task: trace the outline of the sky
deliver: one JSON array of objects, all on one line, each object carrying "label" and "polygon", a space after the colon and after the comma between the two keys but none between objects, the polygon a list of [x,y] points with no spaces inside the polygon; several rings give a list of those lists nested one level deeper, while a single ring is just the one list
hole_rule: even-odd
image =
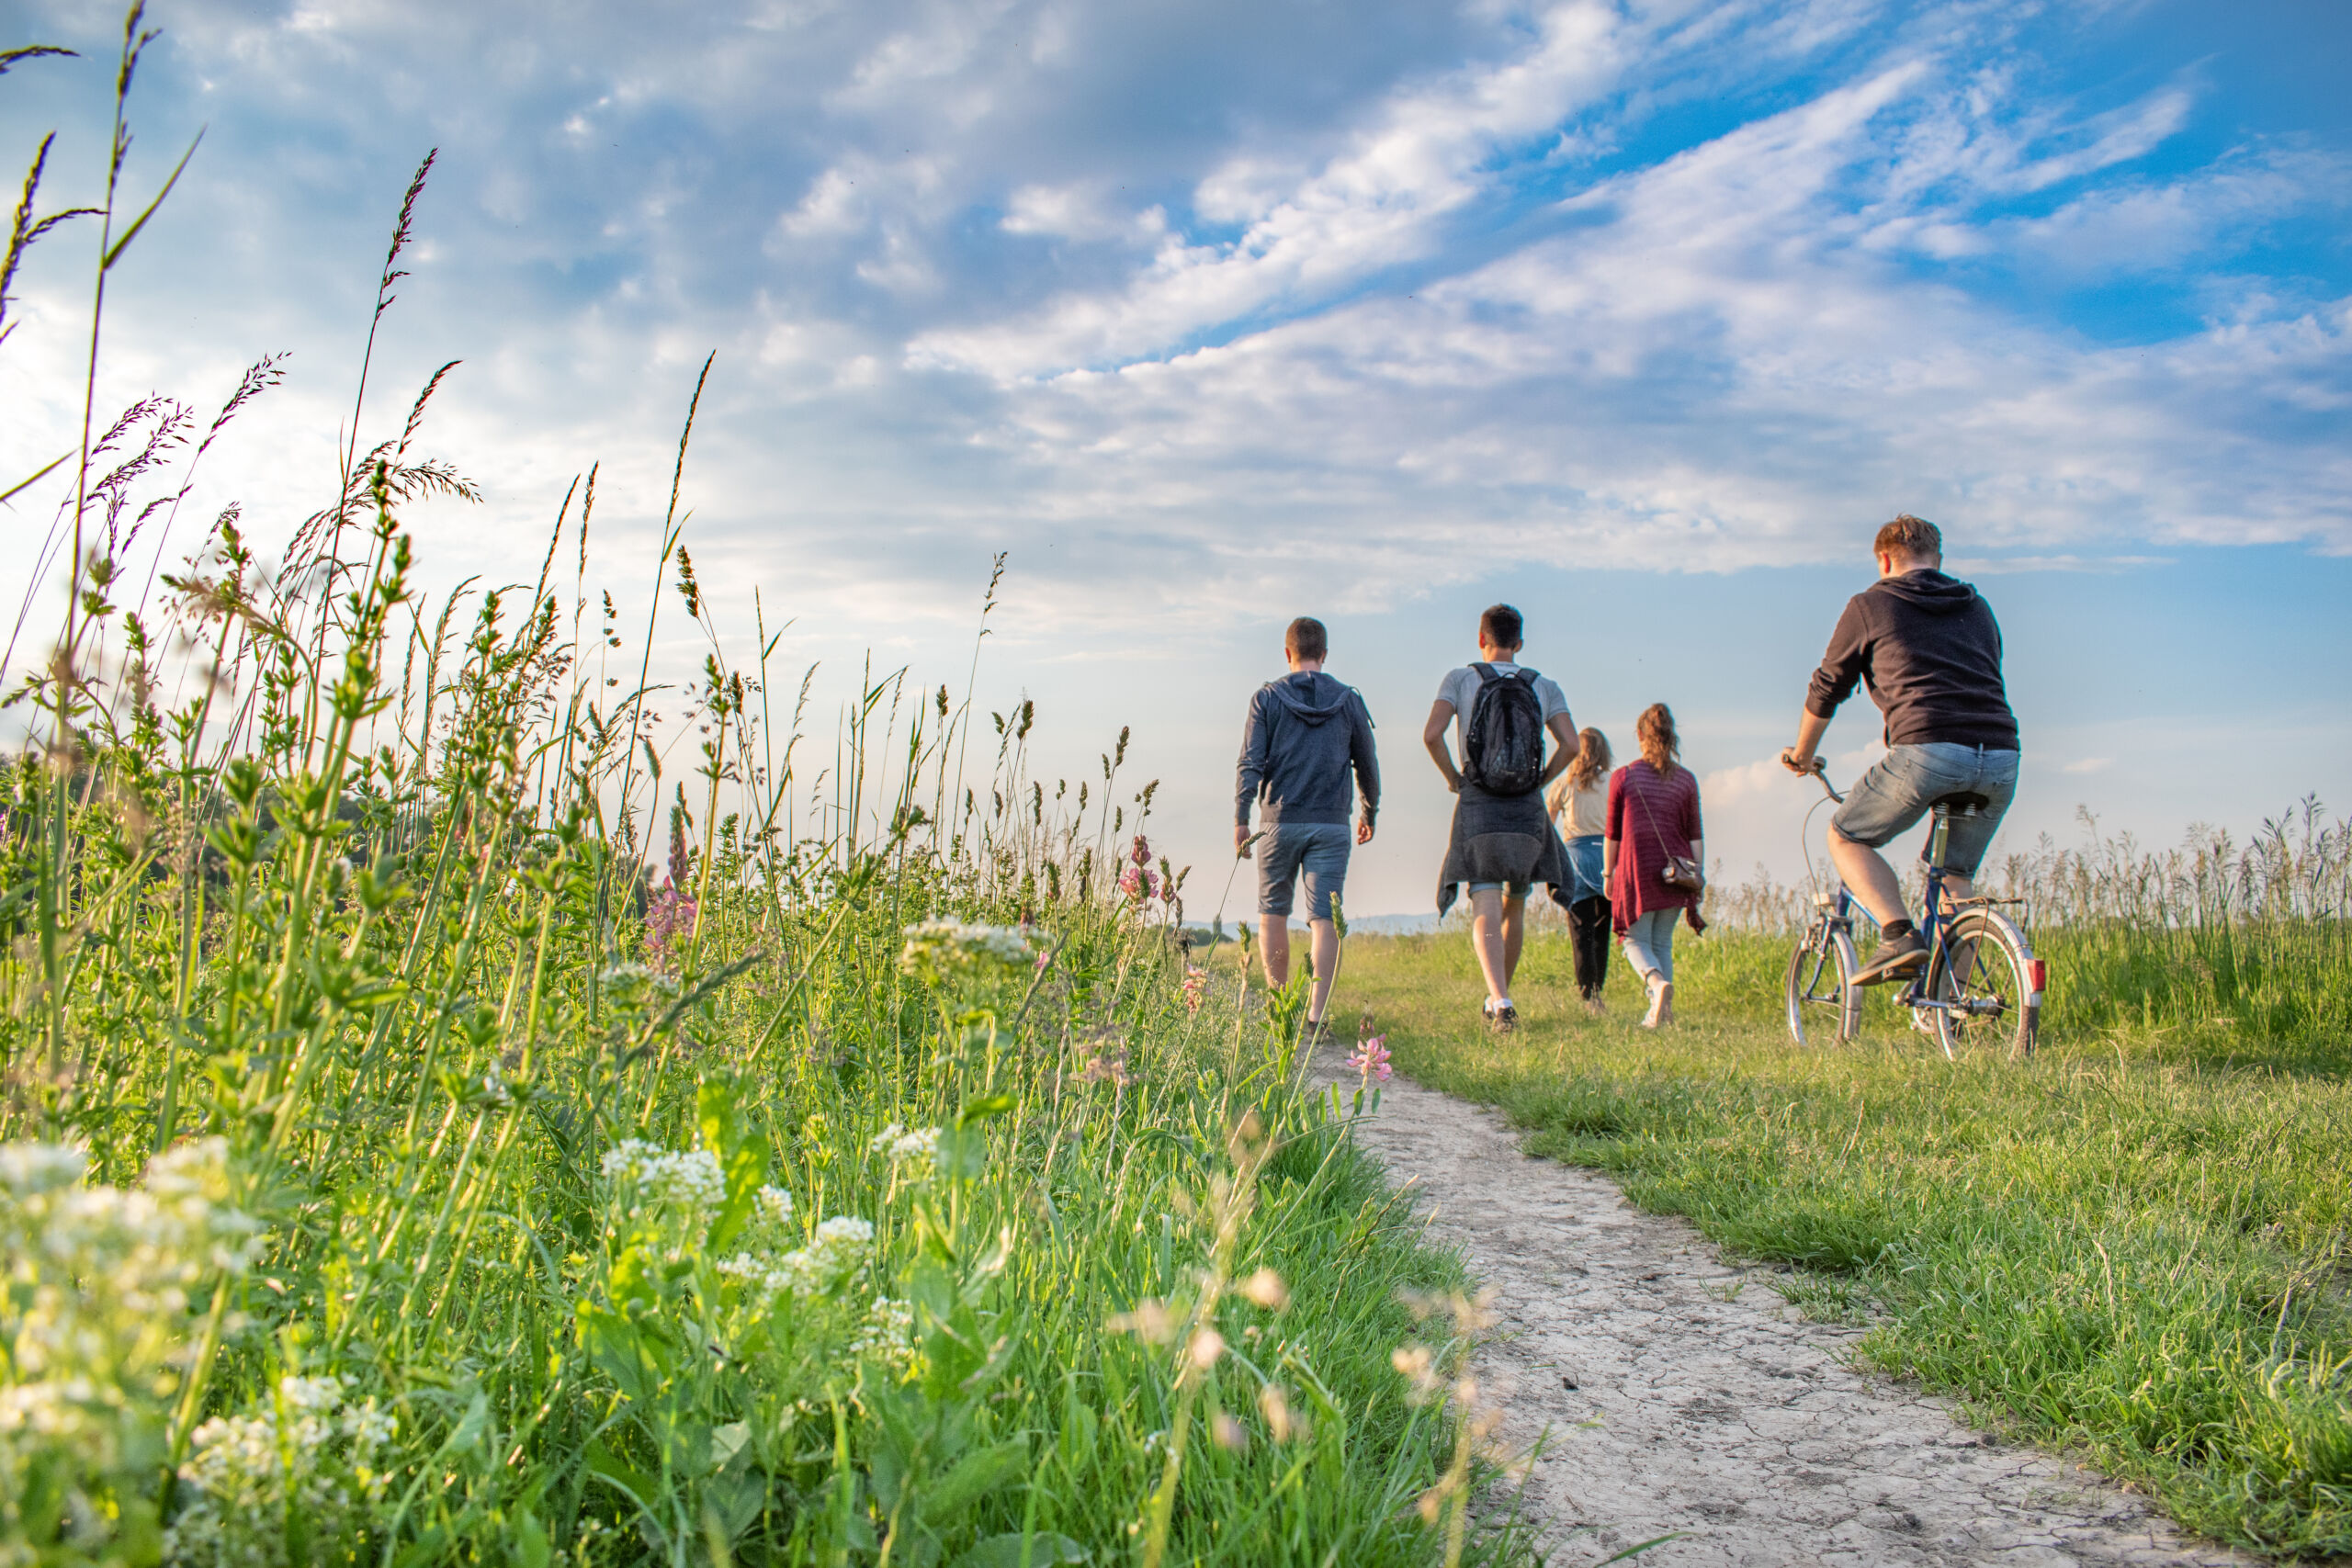
[{"label": "sky", "polygon": [[[2334,0],[1648,4],[1239,0],[752,0],[685,6],[157,0],[131,102],[126,187],[143,200],[202,130],[183,180],[111,275],[97,387],[102,412],[158,392],[210,413],[265,353],[284,373],[207,451],[181,520],[137,547],[169,565],[224,503],[266,549],[331,498],[392,216],[420,159],[439,150],[370,367],[362,437],[381,437],[447,360],[419,439],[482,490],[409,512],[427,586],[530,579],[572,477],[602,464],[587,585],[641,615],[687,396],[714,354],[682,490],[686,541],[727,632],[748,652],[755,590],[783,671],[817,663],[817,733],[865,666],[963,689],[993,557],[1008,560],[977,677],[981,709],[1038,703],[1037,769],[1085,777],[1123,725],[1135,731],[1125,780],[1160,779],[1152,826],[1204,919],[1225,878],[1239,720],[1293,615],[1317,614],[1379,724],[1387,799],[1349,884],[1355,914],[1429,909],[1451,802],[1418,737],[1441,675],[1472,656],[1477,610],[1508,599],[1528,616],[1526,656],[1625,752],[1643,705],[1673,705],[1725,874],[1797,872],[1807,787],[1770,770],[1843,601],[1870,581],[1870,535],[1898,510],[1930,517],[2001,617],[2028,763],[2004,845],[2079,839],[2079,813],[2156,844],[2201,821],[2245,832],[2312,794],[2340,808],[2352,786],[2352,9]],[[121,12],[75,0],[11,0],[0,40],[75,48],[0,76],[0,152],[22,161],[51,129],[51,204],[98,195]],[[78,426],[95,229],[66,227],[19,274],[0,359],[0,490],[72,445]],[[59,493],[52,480],[0,508],[0,603],[54,613],[59,573],[36,568]],[[1826,744],[1842,777],[1874,756],[1878,716],[1858,696]],[[664,637],[656,664],[684,676],[701,658],[684,635]]]}]

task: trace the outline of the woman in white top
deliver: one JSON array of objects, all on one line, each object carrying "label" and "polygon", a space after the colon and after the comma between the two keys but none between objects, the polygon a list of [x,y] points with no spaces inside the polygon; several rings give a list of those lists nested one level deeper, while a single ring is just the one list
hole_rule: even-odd
[{"label": "woman in white top", "polygon": [[1606,826],[1607,784],[1614,758],[1605,736],[1595,728],[1581,730],[1577,758],[1553,785],[1547,800],[1550,815],[1564,839],[1575,881],[1568,910],[1577,986],[1588,1010],[1598,1016],[1605,1010],[1601,998],[1612,921],[1603,873],[1603,841]]}]

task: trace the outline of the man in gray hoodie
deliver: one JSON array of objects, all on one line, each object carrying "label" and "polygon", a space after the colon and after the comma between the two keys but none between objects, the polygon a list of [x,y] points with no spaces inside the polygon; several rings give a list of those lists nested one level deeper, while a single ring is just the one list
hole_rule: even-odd
[{"label": "man in gray hoodie", "polygon": [[1328,650],[1328,632],[1320,621],[1300,616],[1287,629],[1284,647],[1290,675],[1263,685],[1251,699],[1238,761],[1235,836],[1237,855],[1248,852],[1253,800],[1262,806],[1262,827],[1258,853],[1261,948],[1268,984],[1279,987],[1289,980],[1289,922],[1295,882],[1303,874],[1307,890],[1314,984],[1307,1012],[1309,1039],[1323,1038],[1325,1010],[1337,965],[1339,940],[1331,905],[1343,887],[1350,850],[1351,774],[1363,807],[1351,838],[1359,845],[1372,840],[1380,784],[1370,715],[1358,692],[1322,671]]}]

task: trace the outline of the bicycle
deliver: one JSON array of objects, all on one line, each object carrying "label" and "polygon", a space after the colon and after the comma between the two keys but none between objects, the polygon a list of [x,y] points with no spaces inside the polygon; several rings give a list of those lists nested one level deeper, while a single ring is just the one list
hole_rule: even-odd
[{"label": "bicycle", "polygon": [[[2005,1046],[2008,1059],[2020,1061],[2030,1055],[2037,1039],[2047,970],[2022,931],[1998,906],[2007,901],[1983,896],[1947,901],[1942,889],[1949,832],[1953,816],[1973,817],[1990,804],[1983,795],[1962,793],[1935,800],[1926,874],[1926,907],[1919,930],[1928,946],[1927,963],[1894,999],[1930,1032],[1950,1060],[1963,1053]],[[1807,1043],[1809,1021],[1829,1015],[1837,1042],[1849,1042],[1859,1035],[1862,987],[1854,982],[1861,964],[1853,942],[1854,899],[1842,885],[1833,893],[1814,891],[1815,918],[1792,952],[1784,983],[1785,1019],[1797,1043]],[[1843,803],[1817,759],[1813,773],[1831,801]]]}]

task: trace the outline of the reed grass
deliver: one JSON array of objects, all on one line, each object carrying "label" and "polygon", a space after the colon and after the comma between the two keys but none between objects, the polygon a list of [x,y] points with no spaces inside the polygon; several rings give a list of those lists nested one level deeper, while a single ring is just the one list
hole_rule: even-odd
[{"label": "reed grass", "polygon": [[[11,678],[28,742],[0,775],[0,1558],[47,1563],[857,1563],[1001,1568],[1070,1562],[1398,1564],[1519,1556],[1508,1529],[1468,1532],[1415,1506],[1461,1493],[1459,1423],[1391,1365],[1398,1347],[1430,1337],[1410,1303],[1462,1284],[1300,1076],[1282,1007],[1188,980],[1172,870],[1147,849],[1152,787],[1122,780],[1125,731],[1076,791],[1028,776],[1029,704],[978,725],[978,649],[961,699],[869,664],[813,776],[806,677],[771,671],[766,627],[743,658],[722,637],[679,524],[699,381],[681,436],[648,622],[624,633],[591,576],[595,470],[565,497],[536,583],[430,590],[401,514],[480,492],[418,448],[437,373],[392,435],[364,448],[365,371],[344,467],[271,568],[244,513],[221,514],[153,602],[129,596],[124,561],[142,526],[168,527],[189,484],[178,403],[99,414],[58,520],[73,606],[46,654]],[[680,683],[651,663],[662,617],[684,614],[706,642],[700,675]],[[402,202],[368,337],[371,355],[432,167],[428,157]],[[265,359],[210,427],[206,445],[277,376]],[[134,8],[118,75],[118,126],[146,28]],[[130,239],[106,216],[100,283]],[[45,231],[20,220],[7,265]]]}]

